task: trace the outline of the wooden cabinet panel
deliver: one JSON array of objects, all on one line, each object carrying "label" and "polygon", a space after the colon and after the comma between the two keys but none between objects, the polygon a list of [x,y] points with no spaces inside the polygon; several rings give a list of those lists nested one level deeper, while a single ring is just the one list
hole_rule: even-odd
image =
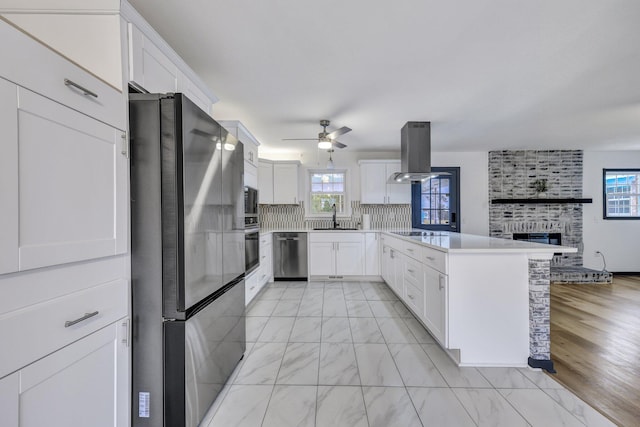
[{"label": "wooden cabinet panel", "polygon": [[19,253],[21,270],[112,255],[126,252],[127,228],[127,174],[128,162],[122,132],[27,90],[19,88],[18,124],[19,205]]}]

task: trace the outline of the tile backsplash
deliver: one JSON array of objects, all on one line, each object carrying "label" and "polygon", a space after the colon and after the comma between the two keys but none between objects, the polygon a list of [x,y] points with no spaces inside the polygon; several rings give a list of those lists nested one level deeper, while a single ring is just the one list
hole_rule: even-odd
[{"label": "tile backsplash", "polygon": [[[350,228],[360,228],[363,214],[370,214],[370,229],[411,228],[411,205],[363,205],[358,201],[351,201],[352,212],[350,219],[339,218],[338,222],[341,227]],[[260,218],[261,227],[265,229],[312,229],[316,227],[331,227],[331,219],[305,219],[305,211],[303,203],[296,205],[260,205]]]}]

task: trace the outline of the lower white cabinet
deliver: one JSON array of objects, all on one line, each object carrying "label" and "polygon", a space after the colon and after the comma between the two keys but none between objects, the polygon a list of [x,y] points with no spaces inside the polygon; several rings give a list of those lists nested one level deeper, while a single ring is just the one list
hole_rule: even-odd
[{"label": "lower white cabinet", "polygon": [[2,425],[9,427],[30,427],[49,426],[53,427],[74,426],[89,426],[104,427],[127,426],[129,421],[129,319],[122,319],[79,340],[39,360],[0,380],[0,408],[2,415]]},{"label": "lower white cabinet", "polygon": [[259,269],[257,269],[245,277],[245,305],[248,305],[253,299],[259,291],[258,280]]},{"label": "lower white cabinet", "polygon": [[435,338],[446,347],[448,343],[446,331],[447,311],[447,275],[427,266],[423,266],[424,276],[424,305],[423,320],[425,324]]},{"label": "lower white cabinet", "polygon": [[259,278],[258,279],[260,289],[268,282],[273,281],[273,251],[272,234],[268,233],[260,236],[259,250],[260,256]]},{"label": "lower white cabinet", "polygon": [[365,257],[365,276],[380,276],[380,244],[379,233],[372,232],[364,233]]},{"label": "lower white cabinet", "polygon": [[309,238],[309,276],[327,276],[331,278],[338,278],[346,276],[361,276],[365,274],[365,270],[364,266],[365,262],[364,237],[362,233],[350,233],[346,232],[324,233],[310,233]]}]

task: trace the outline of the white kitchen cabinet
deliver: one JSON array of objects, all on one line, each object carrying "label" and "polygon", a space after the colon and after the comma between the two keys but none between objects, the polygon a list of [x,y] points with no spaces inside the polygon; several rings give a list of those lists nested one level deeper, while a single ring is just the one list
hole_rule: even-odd
[{"label": "white kitchen cabinet", "polygon": [[258,165],[258,178],[259,204],[297,204],[300,202],[299,193],[299,168],[300,162],[296,161],[285,161],[277,162],[260,159]]},{"label": "white kitchen cabinet", "polygon": [[379,233],[370,232],[364,233],[365,249],[365,276],[380,276],[380,266],[381,262],[380,255],[380,246]]},{"label": "white kitchen cabinet", "polygon": [[0,92],[11,96],[0,99],[1,109],[11,114],[3,117],[3,133],[9,138],[3,146],[3,176],[6,189],[2,196],[10,207],[2,208],[7,214],[1,227],[3,237],[0,251],[9,257],[0,263],[0,273],[28,269],[119,254],[127,252],[128,146],[126,134],[106,124],[33,92],[0,79]]},{"label": "white kitchen cabinet", "polygon": [[129,31],[129,80],[150,93],[157,93],[178,92],[178,76],[179,72],[177,67],[166,54],[151,41],[136,25],[129,23],[128,27]]},{"label": "white kitchen cabinet", "polygon": [[245,278],[245,305],[248,305],[258,293],[260,289],[258,285],[258,280],[259,270],[255,270],[249,274]]},{"label": "white kitchen cabinet", "polygon": [[400,171],[400,161],[378,160],[359,160],[360,170],[361,204],[411,204],[411,185],[406,183],[402,184],[388,184],[387,180],[392,173]]},{"label": "white kitchen cabinet", "polygon": [[310,276],[327,276],[331,278],[350,276],[360,276],[364,275],[364,266],[365,262],[364,253],[364,238],[362,233],[335,232],[337,233],[318,232],[320,233],[309,233],[309,272]]},{"label": "white kitchen cabinet", "polygon": [[447,285],[448,279],[446,275],[428,266],[424,266],[424,296],[425,298],[423,320],[425,325],[437,340],[446,347],[448,345],[446,332],[447,312]]},{"label": "white kitchen cabinet", "polygon": [[299,177],[298,172],[299,166],[299,162],[277,162],[273,164],[273,186],[274,192],[273,199],[273,204],[299,204],[299,199],[298,189]]},{"label": "white kitchen cabinet", "polygon": [[201,109],[210,116],[212,113],[212,101],[205,92],[201,89],[182,71],[178,68],[177,79],[177,91],[184,94]]},{"label": "white kitchen cabinet", "polygon": [[260,264],[259,271],[260,269],[259,283],[260,289],[268,282],[273,281],[273,252],[272,233],[265,233],[260,236],[259,250],[260,256]]},{"label": "white kitchen cabinet", "polygon": [[244,166],[245,186],[249,186],[258,189],[258,148],[260,144],[259,142],[240,121],[234,120],[225,120],[223,121],[218,121],[227,131],[243,143],[244,157]]},{"label": "white kitchen cabinet", "polygon": [[273,204],[274,200],[274,191],[273,168],[273,162],[270,161],[260,160],[258,164],[258,194],[259,204]]},{"label": "white kitchen cabinet", "polygon": [[121,320],[95,332],[39,360],[0,380],[0,390],[3,425],[8,427],[71,426],[85,425],[111,427],[128,425],[130,416],[129,406],[129,322],[127,318]]}]

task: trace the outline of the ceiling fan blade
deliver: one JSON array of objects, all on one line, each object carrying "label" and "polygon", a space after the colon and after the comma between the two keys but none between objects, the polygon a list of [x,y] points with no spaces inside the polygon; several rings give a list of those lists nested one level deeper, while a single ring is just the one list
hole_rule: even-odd
[{"label": "ceiling fan blade", "polygon": [[337,141],[333,141],[332,143],[333,147],[342,149],[343,148],[347,147],[348,146],[342,143]]},{"label": "ceiling fan blade", "polygon": [[318,141],[318,138],[296,138],[292,139],[282,139],[282,141],[302,141],[306,140],[313,141]]},{"label": "ceiling fan blade", "polygon": [[330,138],[330,139],[334,139],[341,135],[342,135],[351,131],[352,129],[348,127],[344,126],[340,128],[334,131],[333,131],[326,136]]}]

